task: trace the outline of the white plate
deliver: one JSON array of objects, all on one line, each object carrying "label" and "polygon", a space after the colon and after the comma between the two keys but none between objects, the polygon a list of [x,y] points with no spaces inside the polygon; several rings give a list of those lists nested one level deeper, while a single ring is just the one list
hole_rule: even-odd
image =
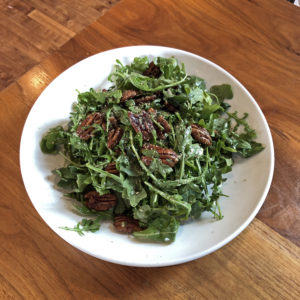
[{"label": "white plate", "polygon": [[[32,107],[25,124],[22,136],[20,150],[20,161],[23,180],[28,194],[35,208],[47,224],[62,238],[75,247],[95,257],[115,263],[133,266],[146,266],[151,267],[172,265],[186,262],[199,258],[212,252],[225,245],[240,233],[253,219],[262,205],[269,189],[272,179],[274,164],[274,153],[272,139],[268,125],[262,112],[250,93],[231,75],[220,67],[206,59],[187,52],[171,48],[152,46],[134,46],[111,50],[94,55],[72,66],[56,78],[43,92]],[[205,79],[208,86],[215,84],[228,83],[232,85],[235,97],[230,102],[233,110],[250,113],[249,122],[257,132],[259,141],[263,143],[265,147],[264,151],[248,159],[238,159],[224,186],[224,192],[230,198],[222,198],[220,204],[224,218],[220,221],[215,221],[210,214],[204,214],[201,220],[181,226],[174,243],[167,245],[151,243],[141,243],[129,236],[115,233],[110,223],[105,223],[97,233],[88,233],[81,237],[76,233],[63,230],[58,226],[68,226],[72,227],[82,218],[71,211],[69,202],[63,196],[61,192],[55,189],[51,170],[62,166],[63,161],[59,156],[45,155],[40,151],[39,144],[41,138],[49,128],[63,123],[67,123],[72,104],[77,100],[77,94],[76,89],[82,92],[87,90],[91,87],[96,88],[109,86],[106,78],[111,71],[116,59],[120,59],[124,63],[130,63],[135,56],[146,56],[150,57],[159,56],[167,57],[174,56],[181,62],[185,64],[187,73],[196,75]]]}]

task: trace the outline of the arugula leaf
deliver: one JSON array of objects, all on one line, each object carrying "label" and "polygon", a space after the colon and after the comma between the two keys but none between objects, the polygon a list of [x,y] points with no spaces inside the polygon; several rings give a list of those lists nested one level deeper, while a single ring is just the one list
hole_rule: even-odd
[{"label": "arugula leaf", "polygon": [[191,88],[192,87],[198,87],[204,90],[206,89],[206,85],[205,80],[196,76],[192,75],[193,76],[188,75],[184,83],[184,89],[188,95]]},{"label": "arugula leaf", "polygon": [[202,89],[198,87],[197,87],[193,89],[192,89],[190,93],[189,92],[189,97],[192,104],[196,104],[198,102],[203,102],[204,98],[205,98],[203,89]]},{"label": "arugula leaf", "polygon": [[87,216],[98,216],[102,221],[105,220],[111,220],[112,218],[112,212],[111,210],[105,211],[98,211],[92,210],[86,207],[87,206],[79,205],[74,205],[74,208],[79,214]]},{"label": "arugula leaf", "polygon": [[232,99],[233,97],[233,93],[231,85],[227,84],[223,84],[221,85],[215,85],[210,88],[210,92],[218,97],[219,101],[222,101],[226,99]]},{"label": "arugula leaf", "polygon": [[84,232],[97,232],[100,228],[100,223],[101,217],[97,217],[95,220],[91,219],[83,219],[79,222],[73,228],[69,227],[58,227],[60,228],[69,231],[73,231],[77,232],[80,236],[84,236]]},{"label": "arugula leaf", "polygon": [[137,177],[142,176],[143,174],[143,172],[137,162],[135,162],[133,158],[128,156],[128,155],[123,154],[118,157],[116,162],[117,166],[117,167],[120,171],[125,173],[130,176]]},{"label": "arugula leaf", "polygon": [[169,81],[152,78],[136,73],[131,73],[128,78],[128,81],[136,88],[143,91],[152,92],[158,91],[171,87],[175,86],[181,83],[185,80],[186,76],[176,81]]},{"label": "arugula leaf", "polygon": [[144,56],[146,57],[135,57],[133,61],[133,62],[130,67],[134,70],[142,73],[147,69],[149,65],[149,61],[148,57]]},{"label": "arugula leaf", "polygon": [[76,183],[78,188],[78,192],[83,192],[86,187],[92,183],[92,180],[90,174],[82,174],[81,173],[77,174],[77,176]]},{"label": "arugula leaf", "polygon": [[75,189],[77,186],[76,182],[78,174],[78,168],[74,166],[70,165],[69,165],[66,167],[57,169],[52,172],[60,177],[59,183],[58,181],[57,186],[61,187],[62,188],[68,188]]},{"label": "arugula leaf", "polygon": [[149,171],[156,175],[156,176],[159,174],[165,179],[167,175],[171,173],[173,170],[171,167],[165,164],[163,164],[161,160],[157,158],[154,158],[151,163],[149,167]]},{"label": "arugula leaf", "polygon": [[136,207],[142,199],[146,198],[147,194],[144,188],[142,187],[140,178],[138,177],[127,177],[123,184],[124,189],[122,195],[123,198],[128,199],[131,206],[132,207]]},{"label": "arugula leaf", "polygon": [[157,218],[150,222],[147,229],[143,230],[144,231],[134,232],[133,234],[135,238],[143,240],[149,240],[157,242],[171,243],[175,240],[176,234],[178,230],[179,224],[175,217],[167,215],[163,215],[163,216]]},{"label": "arugula leaf", "polygon": [[59,146],[63,144],[65,141],[64,128],[63,130],[62,126],[58,126],[49,130],[47,134],[43,137],[40,143],[40,147],[42,152],[48,154],[57,154],[59,150]]},{"label": "arugula leaf", "polygon": [[164,192],[155,187],[148,182],[144,182],[151,190],[155,192],[163,198],[170,202],[172,204],[178,207],[178,215],[184,215],[187,220],[189,214],[191,210],[191,208],[190,204],[183,201],[182,200],[182,196],[177,194],[176,195],[172,195]]}]

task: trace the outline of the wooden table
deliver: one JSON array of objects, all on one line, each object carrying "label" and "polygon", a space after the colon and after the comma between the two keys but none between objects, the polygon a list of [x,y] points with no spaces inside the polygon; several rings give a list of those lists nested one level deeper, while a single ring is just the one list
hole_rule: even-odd
[{"label": "wooden table", "polygon": [[[58,51],[46,59],[0,93],[0,139],[1,143],[0,164],[1,205],[0,230],[0,299],[7,299],[78,299],[116,298],[129,299],[217,299],[300,299],[300,209],[299,205],[300,189],[300,150],[300,107],[299,103],[300,85],[300,10],[287,2],[278,0],[221,1],[123,0],[97,21],[86,28]],[[24,189],[19,168],[19,145],[22,128],[29,110],[41,92],[55,77],[72,64],[92,54],[116,47],[140,44],[150,44],[174,47],[193,52],[212,60],[226,69],[241,81],[253,95],[262,109],[270,125],[275,145],[276,159],[275,173],[272,186],[265,203],[257,217],[247,229],[229,244],[212,254],[192,262],[177,266],[161,268],[135,268],[116,265],[96,259],[73,248],[51,231],[34,209]]]}]

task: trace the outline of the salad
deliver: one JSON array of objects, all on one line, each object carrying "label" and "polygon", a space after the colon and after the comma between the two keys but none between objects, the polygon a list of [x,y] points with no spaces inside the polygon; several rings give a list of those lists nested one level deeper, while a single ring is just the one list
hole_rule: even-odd
[{"label": "salad", "polygon": [[50,129],[42,139],[40,145],[43,152],[49,154],[61,154],[65,160],[65,165],[53,171],[59,178],[57,185],[64,190],[65,196],[75,199],[74,209],[84,218],[73,227],[60,227],[66,230],[74,231],[82,235],[86,232],[97,232],[103,220],[111,220],[116,230],[121,233],[132,234],[136,239],[168,243],[174,241],[180,224],[192,219],[199,219],[204,211],[209,211],[216,220],[223,218],[218,201],[221,196],[227,196],[222,193],[222,184],[226,179],[224,175],[232,170],[235,154],[247,158],[263,150],[263,145],[255,141],[256,133],[247,123],[247,112],[241,116],[236,112],[229,112],[230,105],[224,100],[233,98],[233,91],[229,84],[213,85],[208,90],[204,79],[186,74],[184,64],[180,64],[175,57],[168,58],[158,57],[151,61],[146,57],[136,57],[131,64],[125,65],[118,61],[108,79],[112,83],[110,88],[79,93],[67,127],[58,126]]}]

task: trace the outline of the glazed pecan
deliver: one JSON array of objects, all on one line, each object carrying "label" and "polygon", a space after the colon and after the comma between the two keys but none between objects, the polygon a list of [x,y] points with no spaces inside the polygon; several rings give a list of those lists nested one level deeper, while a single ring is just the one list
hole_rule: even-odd
[{"label": "glazed pecan", "polygon": [[143,72],[143,75],[146,76],[157,78],[159,78],[160,77],[162,73],[160,69],[157,65],[155,65],[153,61],[149,64],[149,65],[148,69]]},{"label": "glazed pecan", "polygon": [[117,231],[121,233],[132,233],[137,231],[141,231],[143,229],[139,226],[139,222],[138,221],[123,215],[119,215],[114,217],[114,225]]},{"label": "glazed pecan", "polygon": [[96,191],[91,191],[86,194],[85,194],[84,198],[88,200],[85,202],[85,206],[86,206],[91,209],[94,209],[98,211],[105,211],[115,206],[117,202],[117,199],[115,195],[111,194],[107,194],[101,195]]},{"label": "glazed pecan", "polygon": [[196,124],[192,124],[191,127],[192,127],[192,131],[191,133],[193,138],[200,142],[201,143],[209,146],[212,145],[212,139],[209,133],[205,128],[201,127],[200,126]]},{"label": "glazed pecan", "polygon": [[118,126],[118,120],[113,116],[112,115],[109,119],[109,123],[111,124],[113,128],[117,128]]},{"label": "glazed pecan", "polygon": [[166,121],[162,115],[157,116],[156,117],[157,113],[155,109],[151,108],[149,108],[148,111],[151,115],[156,115],[155,119],[163,128],[163,129],[155,124],[154,122],[154,127],[156,131],[157,135],[159,139],[165,139],[166,137],[165,133],[167,133],[171,132],[171,128],[170,124]]},{"label": "glazed pecan", "polygon": [[92,113],[88,115],[87,115],[86,119],[81,122],[77,128],[76,132],[81,139],[84,140],[89,140],[92,136],[95,129],[92,125],[95,124],[99,124],[103,126],[104,121],[104,117],[101,113],[97,112],[96,113]]},{"label": "glazed pecan", "polygon": [[124,92],[123,90],[122,96],[120,100],[120,102],[126,102],[126,101],[135,97],[138,95],[138,92],[134,90],[125,90]]},{"label": "glazed pecan", "polygon": [[157,111],[153,108],[151,106],[148,110],[149,113],[152,114],[156,115]]},{"label": "glazed pecan", "polygon": [[143,111],[141,113],[141,127],[144,140],[148,141],[150,140],[152,136],[152,132],[154,129],[153,123],[151,119],[149,114],[147,112]]},{"label": "glazed pecan", "polygon": [[159,115],[156,120],[157,120],[158,123],[164,128],[164,132],[167,133],[171,132],[171,128],[170,124],[166,121],[162,115]]},{"label": "glazed pecan", "polygon": [[[158,152],[160,160],[165,164],[173,168],[178,161],[178,159],[179,159],[177,154],[174,150],[165,148],[151,144],[144,144],[143,147],[143,149],[152,150],[154,150]],[[150,165],[151,161],[153,160],[152,158],[147,156],[143,156],[142,159],[142,160],[146,165]]]},{"label": "glazed pecan", "polygon": [[119,172],[116,168],[116,163],[114,162],[110,163],[103,169],[106,171],[112,174],[114,174],[118,175],[119,173]]},{"label": "glazed pecan", "polygon": [[146,156],[142,156],[141,159],[143,163],[147,166],[149,166],[153,160],[153,158],[151,157]]},{"label": "glazed pecan", "polygon": [[151,119],[149,114],[147,112],[143,111],[139,114],[133,114],[132,112],[128,112],[128,116],[131,124],[134,129],[136,132],[137,133],[141,132],[143,137],[143,140],[148,141],[153,137],[152,132],[154,129],[154,127]]},{"label": "glazed pecan", "polygon": [[150,102],[156,99],[157,97],[157,95],[155,94],[153,95],[143,96],[135,99],[135,103],[138,104],[143,103]]},{"label": "glazed pecan", "polygon": [[112,149],[118,144],[122,137],[124,132],[122,128],[120,127],[114,129],[113,130],[112,128],[108,134],[107,143],[107,147],[110,149]]},{"label": "glazed pecan", "polygon": [[177,111],[176,107],[175,107],[171,104],[167,102],[166,102],[164,107],[167,111],[172,112],[176,112]]}]

